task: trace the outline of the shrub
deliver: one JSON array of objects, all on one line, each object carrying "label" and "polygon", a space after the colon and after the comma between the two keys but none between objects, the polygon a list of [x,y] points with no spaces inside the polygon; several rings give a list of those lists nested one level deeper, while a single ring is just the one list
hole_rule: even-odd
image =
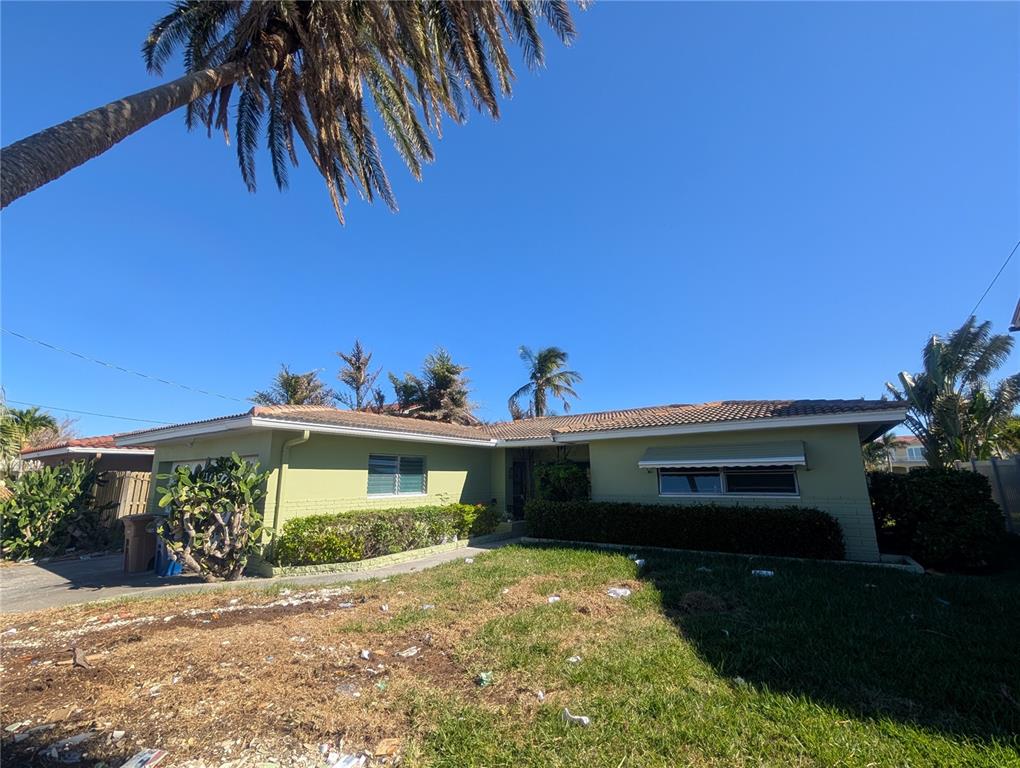
[{"label": "shrub", "polygon": [[842,559],[845,553],[841,528],[834,518],[816,509],[792,507],[781,508],[700,504],[682,505],[594,502],[552,502],[532,500],[525,505],[525,517],[529,524],[531,535],[542,538],[664,547],[736,553],[833,559]]},{"label": "shrub", "polygon": [[102,523],[103,513],[117,505],[112,503],[96,508],[92,490],[102,479],[91,461],[77,461],[66,464],[24,472],[9,486],[9,492],[0,503],[0,537],[3,549],[3,557],[13,559],[60,554],[72,547],[79,549],[98,549],[108,545],[112,537],[112,531]]},{"label": "shrub", "polygon": [[880,550],[909,555],[928,567],[949,570],[975,571],[1000,566],[1005,550],[1005,521],[1001,510],[993,498],[987,478],[976,472],[944,468],[920,468],[905,474],[878,472],[869,474],[869,486]]},{"label": "shrub", "polygon": [[535,495],[539,500],[558,501],[576,501],[587,500],[590,496],[590,483],[587,470],[581,465],[570,461],[564,460],[539,464],[534,467]]},{"label": "shrub", "polygon": [[360,560],[434,545],[493,531],[500,521],[499,514],[483,505],[449,504],[450,505],[356,511],[300,517],[287,521],[275,544],[273,559],[277,565],[315,565]]},{"label": "shrub", "polygon": [[167,486],[157,489],[162,495],[158,506],[168,509],[168,517],[158,525],[158,533],[170,549],[172,557],[207,581],[222,579],[233,580],[241,577],[249,556],[258,546],[264,530],[256,505],[265,493],[263,486],[268,474],[257,472],[258,465],[247,462],[234,453],[229,457],[219,457],[196,467],[179,466],[173,474],[158,476],[169,481]]}]

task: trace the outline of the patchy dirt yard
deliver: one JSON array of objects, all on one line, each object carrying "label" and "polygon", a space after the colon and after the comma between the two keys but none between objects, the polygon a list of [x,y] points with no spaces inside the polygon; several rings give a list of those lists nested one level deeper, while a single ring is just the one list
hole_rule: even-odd
[{"label": "patchy dirt yard", "polygon": [[[386,580],[314,589],[237,588],[159,599],[135,600],[9,615],[0,624],[2,765],[118,768],[143,749],[166,751],[160,766],[196,768],[352,768],[359,765],[536,768],[656,766],[1020,766],[1020,668],[1016,663],[1020,582],[1017,578],[930,577],[845,565],[649,553],[643,568],[625,554],[557,548],[509,547],[476,558]],[[767,579],[752,574],[763,566],[775,573]],[[564,708],[588,721],[563,719]]]},{"label": "patchy dirt yard", "polygon": [[[548,603],[555,577],[527,577],[502,589],[483,613],[447,599],[441,607],[388,583],[276,592],[227,591],[172,600],[138,601],[13,616],[4,628],[2,653],[4,762],[117,766],[145,747],[168,752],[161,765],[244,766],[273,761],[296,765],[331,765],[344,755],[364,756],[368,765],[398,761],[416,728],[405,703],[427,691],[521,718],[541,703],[536,692],[505,677],[498,686],[487,685],[470,667],[471,654],[456,650],[484,622]],[[599,588],[567,596],[582,614],[609,618],[621,603]],[[613,581],[611,585],[639,590],[640,583]]]}]

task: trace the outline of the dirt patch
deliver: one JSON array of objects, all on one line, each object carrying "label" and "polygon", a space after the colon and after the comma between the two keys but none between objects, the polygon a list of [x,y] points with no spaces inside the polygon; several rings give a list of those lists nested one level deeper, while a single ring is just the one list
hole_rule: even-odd
[{"label": "dirt patch", "polygon": [[[558,593],[564,606],[585,617],[575,629],[584,636],[627,607],[628,598],[610,598],[605,592],[613,585],[640,591],[641,582],[615,582],[586,590],[555,592],[564,583],[557,576],[533,575],[508,586],[482,606],[450,600],[434,609],[422,609],[420,596],[378,584],[357,592],[348,587],[274,593],[233,591],[117,606],[89,606],[17,616],[1,630],[0,672],[3,676],[2,726],[21,723],[22,740],[14,744],[15,733],[3,731],[5,753],[27,765],[46,765],[38,750],[62,739],[92,733],[80,746],[83,767],[102,762],[117,766],[141,748],[165,748],[172,757],[163,765],[219,765],[242,756],[286,759],[297,752],[318,761],[320,745],[352,752],[371,748],[384,738],[415,739],[429,724],[409,703],[433,694],[490,709],[494,714],[527,722],[541,706],[535,691],[512,674],[502,673],[491,685],[479,686],[475,680],[485,653],[463,651],[461,643],[494,618],[549,604],[548,596]],[[404,625],[408,608],[436,618]],[[75,646],[88,665],[71,664]],[[25,739],[26,731],[47,725]]]}]

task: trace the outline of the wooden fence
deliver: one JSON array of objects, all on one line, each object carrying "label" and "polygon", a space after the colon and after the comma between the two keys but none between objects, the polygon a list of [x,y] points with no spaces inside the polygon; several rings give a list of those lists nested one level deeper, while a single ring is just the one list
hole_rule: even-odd
[{"label": "wooden fence", "polygon": [[108,471],[104,473],[104,482],[95,488],[96,506],[99,507],[112,502],[118,505],[112,509],[104,516],[104,523],[111,527],[121,518],[126,516],[145,513],[148,505],[150,493],[151,473],[147,471]]},{"label": "wooden fence", "polygon": [[955,462],[958,468],[977,472],[988,478],[993,497],[1002,509],[1004,514],[1008,532],[1020,534],[1020,455],[1008,459],[972,460],[968,462]]}]

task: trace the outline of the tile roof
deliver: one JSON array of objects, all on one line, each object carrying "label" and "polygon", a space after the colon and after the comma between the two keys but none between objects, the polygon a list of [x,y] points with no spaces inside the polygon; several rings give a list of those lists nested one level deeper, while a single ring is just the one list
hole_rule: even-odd
[{"label": "tile roof", "polygon": [[592,413],[526,419],[489,425],[487,429],[495,438],[507,440],[546,438],[552,433],[569,433],[619,430],[715,423],[720,422],[858,413],[885,410],[901,410],[905,405],[892,401],[870,400],[792,400],[721,401],[698,404],[677,404]]},{"label": "tile roof", "polygon": [[[97,453],[102,453],[103,449],[123,448],[116,443],[116,439],[122,435],[116,434],[68,439],[25,449],[21,451],[22,455],[30,454],[42,451],[56,450],[62,448],[95,448]],[[133,450],[146,451],[151,451],[151,446],[130,446]]]},{"label": "tile roof", "polygon": [[771,400],[767,401],[723,401],[698,404],[679,404],[518,420],[476,426],[455,424],[368,412],[342,410],[324,406],[257,406],[245,413],[130,433],[118,437],[150,435],[156,440],[161,432],[243,418],[247,416],[296,424],[314,424],[446,438],[477,440],[481,442],[550,439],[553,434],[562,434],[704,424],[732,421],[846,414],[902,409],[905,405],[893,401],[863,400]]},{"label": "tile roof", "polygon": [[478,427],[360,411],[342,410],[326,406],[278,405],[280,406],[256,406],[249,412],[256,417],[386,431],[486,441],[492,439],[482,428]]}]

